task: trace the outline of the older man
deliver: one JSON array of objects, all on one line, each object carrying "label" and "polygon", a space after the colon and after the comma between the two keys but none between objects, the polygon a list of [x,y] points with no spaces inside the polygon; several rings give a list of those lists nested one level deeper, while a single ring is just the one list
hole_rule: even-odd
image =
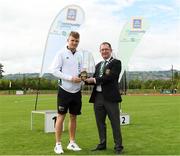
[{"label": "older man", "polygon": [[120,154],[122,152],[123,148],[122,143],[122,139],[120,127],[120,116],[119,105],[118,103],[122,101],[119,91],[118,87],[118,83],[119,75],[121,71],[121,61],[116,59],[112,57],[112,51],[111,44],[107,42],[103,42],[100,46],[100,51],[101,55],[104,60],[97,64],[94,76],[91,78],[85,79],[86,83],[93,84],[94,84],[93,92],[92,93],[89,102],[94,103],[94,109],[96,120],[99,136],[100,143],[97,146],[93,151],[100,150],[105,150],[106,148],[106,124],[105,120],[107,115],[111,123],[113,134],[115,146],[114,145],[115,152],[116,154]]}]

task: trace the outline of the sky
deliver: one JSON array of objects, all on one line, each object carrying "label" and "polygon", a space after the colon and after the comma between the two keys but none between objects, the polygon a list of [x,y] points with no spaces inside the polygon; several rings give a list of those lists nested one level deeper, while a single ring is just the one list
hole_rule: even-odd
[{"label": "sky", "polygon": [[3,64],[4,75],[18,73],[29,73],[40,72],[45,45],[50,26],[56,16],[61,9],[68,5],[73,4],[79,5],[80,7],[84,9],[85,15],[85,22],[79,31],[81,35],[79,49],[86,49],[92,53],[97,64],[101,59],[99,48],[100,43],[107,41],[112,44],[113,52],[117,55],[119,44],[119,36],[124,25],[133,17],[142,17],[148,21],[150,26],[144,35],[141,41],[135,49],[128,63],[128,71],[148,71],[171,70],[173,64],[174,69],[180,70],[180,4],[180,0],[0,0],[0,63]]}]

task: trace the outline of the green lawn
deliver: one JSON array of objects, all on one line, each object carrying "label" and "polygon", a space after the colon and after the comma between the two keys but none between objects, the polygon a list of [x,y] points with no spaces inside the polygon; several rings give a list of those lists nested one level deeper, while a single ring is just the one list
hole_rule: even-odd
[{"label": "green lawn", "polygon": [[[122,126],[122,130],[124,149],[123,155],[180,155],[180,96],[123,96],[122,108],[123,112],[130,114],[131,121],[130,125]],[[11,96],[0,96],[0,154],[3,155],[53,155],[54,153],[53,149],[55,141],[54,137],[54,133],[44,133],[43,128],[43,116],[37,114],[34,121],[34,130],[30,131],[30,118],[31,112],[34,108],[35,99],[35,95],[19,96],[13,95]],[[68,116],[67,116],[65,128],[62,139],[62,143],[65,151],[65,155],[77,154],[82,155],[110,155],[114,154],[113,147],[114,146],[112,137],[112,133],[109,122],[107,119],[108,127],[108,147],[106,151],[94,152],[89,151],[98,143],[97,127],[96,127],[92,104],[88,103],[89,96],[83,96],[83,105],[82,114],[78,119],[78,125],[76,138],[77,142],[83,150],[79,152],[71,152],[65,149],[68,143],[68,137],[67,124]],[[47,109],[56,109],[56,95],[40,95],[38,103],[38,109],[42,110]]]}]

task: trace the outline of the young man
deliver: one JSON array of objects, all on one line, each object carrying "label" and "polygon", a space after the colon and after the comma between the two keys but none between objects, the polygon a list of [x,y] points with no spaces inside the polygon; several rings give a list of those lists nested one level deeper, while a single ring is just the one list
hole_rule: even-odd
[{"label": "young man", "polygon": [[62,132],[63,126],[63,122],[65,118],[66,113],[69,111],[70,116],[69,125],[69,143],[67,147],[68,150],[79,151],[82,149],[77,145],[75,141],[76,125],[76,121],[77,115],[81,115],[81,79],[77,76],[80,74],[82,66],[82,57],[79,51],[76,50],[77,46],[78,48],[79,40],[80,36],[78,32],[76,32],[72,31],[69,35],[68,39],[67,40],[67,46],[58,53],[54,59],[54,60],[51,67],[53,75],[60,79],[60,81],[57,99],[57,109],[58,113],[55,128],[55,132],[56,144],[54,150],[56,154],[60,154],[64,153],[62,146],[61,139]]},{"label": "young man", "polygon": [[114,148],[116,154],[121,154],[121,153],[123,149],[122,143],[122,139],[120,127],[120,115],[119,106],[118,102],[122,101],[119,91],[118,87],[118,83],[119,75],[121,71],[121,61],[113,58],[112,55],[112,51],[111,44],[107,42],[103,42],[100,46],[100,51],[101,55],[104,60],[97,64],[96,67],[95,73],[93,78],[89,78],[85,80],[86,82],[87,83],[94,84],[93,92],[92,93],[89,101],[94,104],[94,109],[99,136],[99,138],[100,142],[93,151],[100,150],[105,150],[107,141],[106,138],[106,118],[107,114],[110,120],[113,133],[114,142],[115,144]]}]

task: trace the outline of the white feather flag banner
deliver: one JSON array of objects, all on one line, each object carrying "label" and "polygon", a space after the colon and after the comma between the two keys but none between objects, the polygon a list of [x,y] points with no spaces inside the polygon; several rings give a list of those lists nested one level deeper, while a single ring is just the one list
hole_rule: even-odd
[{"label": "white feather flag banner", "polygon": [[47,38],[44,51],[41,69],[40,74],[39,76],[42,77],[44,73],[50,73],[49,68],[57,52],[58,51],[66,45],[68,34],[69,36],[70,31],[75,31],[79,29],[84,22],[85,20],[85,14],[82,8],[76,5],[69,5],[65,7],[57,14],[50,27]]},{"label": "white feather flag banner", "polygon": [[149,27],[149,23],[144,19],[141,17],[133,17],[132,19],[125,24],[120,34],[119,41],[119,47],[118,49],[117,58],[121,60],[122,62],[122,70],[119,81],[120,80],[124,72],[124,70],[126,70],[128,66],[129,61],[136,47],[137,47],[141,40],[143,36],[146,32]]}]

